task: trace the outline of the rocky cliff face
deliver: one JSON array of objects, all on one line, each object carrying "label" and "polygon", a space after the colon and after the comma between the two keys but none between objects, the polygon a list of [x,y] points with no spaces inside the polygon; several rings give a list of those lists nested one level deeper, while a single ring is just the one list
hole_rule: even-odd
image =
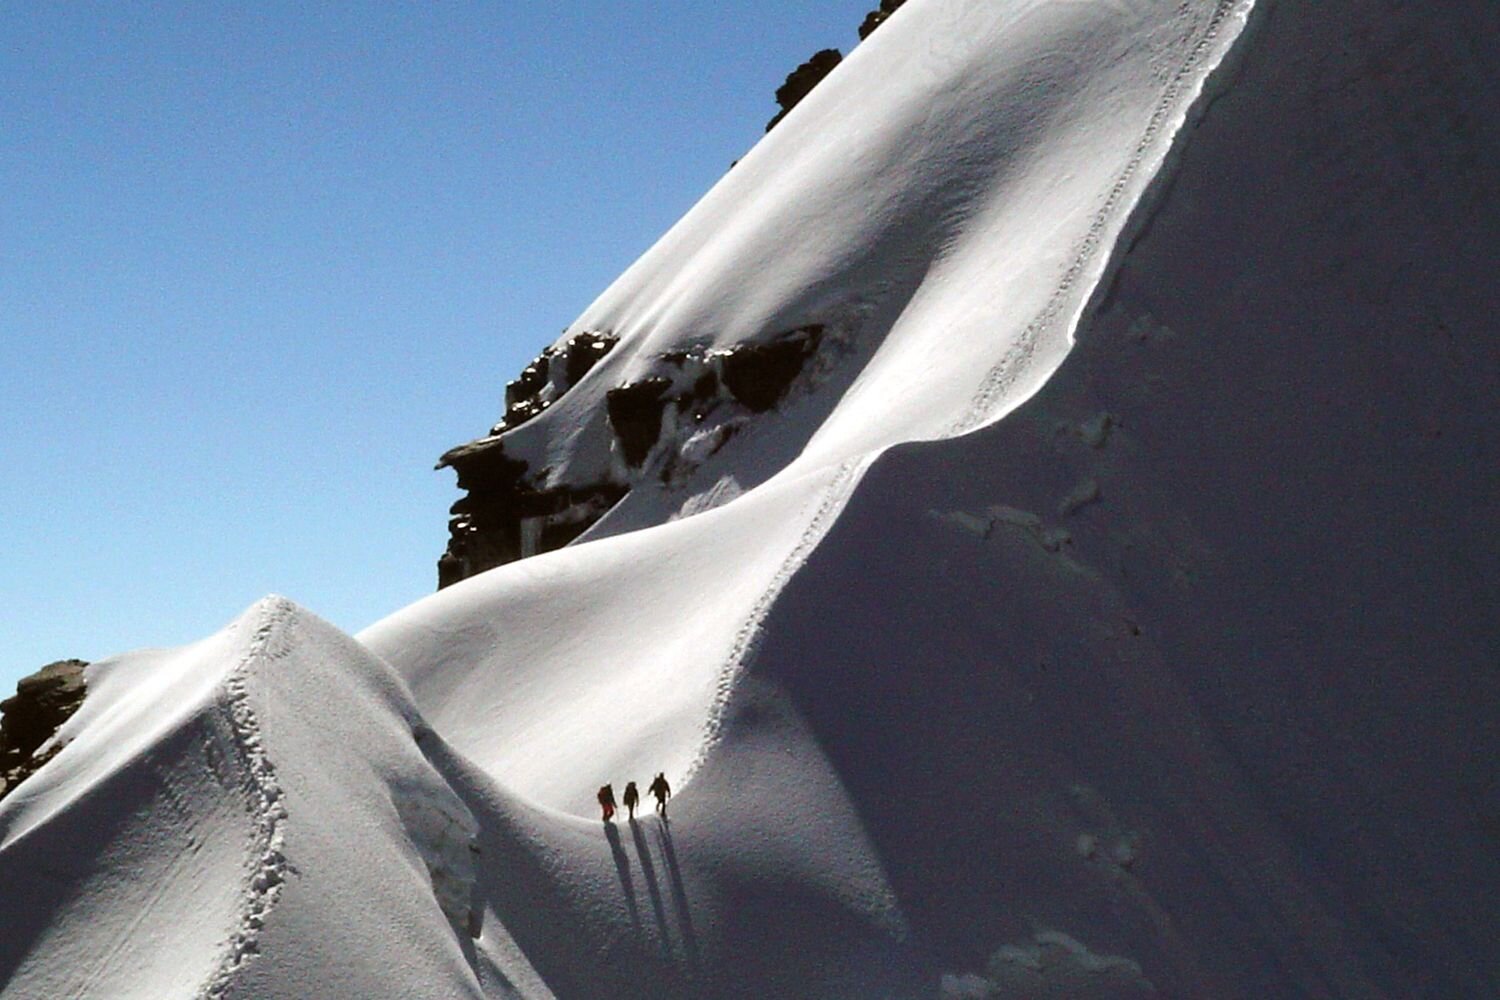
[{"label": "rocky cliff face", "polygon": [[788,393],[824,340],[824,326],[814,324],[724,349],[694,348],[667,352],[655,357],[646,373],[607,389],[603,449],[612,458],[601,475],[558,478],[534,456],[538,449],[518,445],[510,433],[547,409],[613,348],[618,339],[609,333],[579,333],[545,350],[506,389],[506,416],[484,437],[449,450],[437,466],[453,468],[466,495],[450,508],[449,546],[438,562],[439,589],[496,566],[561,547],[581,536],[632,489],[648,480],[670,485],[690,473],[698,463],[718,452],[755,416],[774,409]]},{"label": "rocky cliff face", "polygon": [[53,747],[38,755],[37,751],[54,736],[58,729],[81,705],[85,694],[84,661],[72,659],[52,663],[18,682],[17,695],[0,702],[0,798],[2,798],[54,756],[61,747]]}]

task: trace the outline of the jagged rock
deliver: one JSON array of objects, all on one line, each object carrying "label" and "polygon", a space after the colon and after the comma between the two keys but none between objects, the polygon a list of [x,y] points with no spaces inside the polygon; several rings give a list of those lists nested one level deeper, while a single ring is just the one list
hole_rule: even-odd
[{"label": "jagged rock", "polygon": [[454,541],[450,538],[449,548],[441,555],[438,561],[438,589],[440,590],[459,582],[468,576],[466,560],[453,551]]},{"label": "jagged rock", "polygon": [[782,110],[766,125],[766,132],[770,131],[842,61],[841,53],[836,49],[825,49],[818,52],[788,75],[783,85],[776,90],[775,97]]},{"label": "jagged rock", "polygon": [[612,389],[606,395],[607,415],[627,464],[639,468],[660,435],[663,411],[667,402],[664,396],[671,387],[671,380],[659,377],[653,377]]},{"label": "jagged rock", "polygon": [[716,373],[711,370],[701,375],[694,383],[691,392],[693,400],[697,402],[708,402],[717,396],[719,387],[719,379]]},{"label": "jagged rock", "polygon": [[[657,355],[654,373],[606,392],[607,426],[624,467],[586,483],[557,483],[548,469],[536,470],[507,452],[505,435],[519,418],[530,419],[586,374],[617,342],[611,334],[584,333],[542,353],[507,389],[507,417],[490,435],[449,450],[437,466],[453,468],[466,495],[450,507],[448,547],[438,561],[438,589],[494,567],[567,545],[600,519],[649,471],[668,484],[681,479],[724,446],[753,414],[768,411],[781,402],[822,341],[824,326],[816,324],[794,329],[762,341],[713,350],[701,345]],[[663,440],[668,407],[674,410],[673,433]]]},{"label": "jagged rock", "polygon": [[777,405],[816,349],[824,331],[820,324],[792,331],[768,343],[739,345],[724,356],[722,363],[722,381],[735,399],[753,412],[763,412]]},{"label": "jagged rock", "polygon": [[860,39],[864,40],[882,24],[898,9],[904,4],[905,0],[881,0],[880,6],[868,13],[858,29]]},{"label": "jagged rock", "polygon": [[661,436],[664,410],[671,404],[692,423],[701,423],[724,399],[724,394],[754,414],[776,407],[816,350],[825,329],[820,325],[811,325],[784,333],[763,343],[747,343],[707,354],[675,351],[660,358],[680,371],[675,378],[654,376],[608,391],[607,413],[622,454],[631,468],[640,468]]},{"label": "jagged rock", "polygon": [[[816,53],[792,72],[774,94],[781,110],[767,123],[765,131],[769,132],[843,60],[838,49],[825,49]],[[904,4],[905,0],[882,0],[877,8],[868,12],[857,30],[862,42]]]},{"label": "jagged rock", "polygon": [[587,374],[589,370],[611,350],[619,340],[614,334],[586,331],[574,335],[561,347],[546,347],[505,389],[505,414],[501,423],[491,429],[492,436],[517,427],[540,414]]},{"label": "jagged rock", "polygon": [[36,752],[80,706],[85,694],[84,668],[88,665],[85,661],[71,659],[52,663],[18,682],[16,695],[0,702],[0,799],[57,753],[55,749],[38,757]]},{"label": "jagged rock", "polygon": [[485,437],[449,450],[440,459],[436,468],[454,467],[460,488],[468,493],[450,508],[448,547],[438,561],[439,589],[496,566],[564,545],[583,532],[625,494],[625,487],[610,483],[540,489],[526,463],[507,454],[500,436],[541,414],[575,385],[618,343],[617,335],[584,330],[560,345],[547,347],[505,388],[505,417]]},{"label": "jagged rock", "polygon": [[542,488],[536,485],[526,463],[506,455],[502,440],[492,437],[454,448],[444,455],[438,467],[452,467],[458,475],[458,486],[468,493],[450,507],[448,547],[438,561],[439,589],[494,567],[566,545],[583,532],[623,497],[629,487],[608,482]]},{"label": "jagged rock", "polygon": [[609,353],[618,341],[618,337],[611,334],[585,332],[577,334],[569,340],[565,348],[565,359],[564,364],[568,387],[578,383],[596,363]]},{"label": "jagged rock", "polygon": [[550,366],[551,352],[550,347],[524,368],[518,377],[507,384],[505,389],[506,419],[508,424],[517,408],[537,399],[547,383],[547,377]]},{"label": "jagged rock", "polygon": [[[536,489],[525,477],[526,464],[508,459],[499,450],[488,462],[460,459],[454,464],[460,475],[460,486],[470,491],[450,508],[449,544],[438,562],[439,589],[499,565],[563,547],[585,531],[624,496],[628,487],[610,482]],[[482,476],[478,479],[464,476],[466,471]],[[492,475],[495,469],[503,470],[503,475]]]}]

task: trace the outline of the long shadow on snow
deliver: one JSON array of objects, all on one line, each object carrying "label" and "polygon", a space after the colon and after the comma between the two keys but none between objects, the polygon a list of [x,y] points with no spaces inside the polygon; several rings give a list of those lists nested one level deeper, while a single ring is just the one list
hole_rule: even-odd
[{"label": "long shadow on snow", "polygon": [[630,914],[631,922],[638,934],[641,929],[641,922],[638,905],[635,898],[635,892],[630,861],[623,847],[619,831],[614,823],[607,821],[603,823],[605,836],[609,844],[621,885],[624,898]]},{"label": "long shadow on snow", "polygon": [[[658,828],[658,836],[666,862],[675,909],[683,937],[690,968],[696,972],[701,967],[701,956],[697,935],[692,920],[691,911],[672,839],[669,823],[664,815]],[[638,832],[637,842],[644,856],[647,850]]]},{"label": "long shadow on snow", "polygon": [[[478,824],[478,875],[489,910],[484,919],[497,919],[537,974],[558,998],[615,997],[650,980],[655,997],[695,996],[687,987],[682,970],[649,945],[650,934],[641,922],[628,855],[615,826],[608,823],[602,839],[593,823],[535,808],[516,799],[436,735],[424,736],[421,748],[468,807]],[[626,904],[616,913],[608,893],[599,895],[598,871],[608,872],[612,862]]]},{"label": "long shadow on snow", "polygon": [[671,960],[671,932],[656,873],[647,842],[641,829],[639,822],[632,818],[629,823],[660,935],[660,943],[664,958]]}]

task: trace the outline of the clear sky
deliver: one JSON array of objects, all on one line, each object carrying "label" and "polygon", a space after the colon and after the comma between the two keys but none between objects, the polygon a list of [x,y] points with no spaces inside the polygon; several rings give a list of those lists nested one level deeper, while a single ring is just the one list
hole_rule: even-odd
[{"label": "clear sky", "polygon": [[208,635],[264,593],[280,592],[352,632],[432,590],[455,485],[431,466],[444,449],[483,433],[500,415],[503,385],[707,190],[762,133],[784,75],[819,47],[852,48],[868,0],[722,2],[392,3],[35,3],[0,5],[0,698],[18,677],[53,659],[183,643]]}]

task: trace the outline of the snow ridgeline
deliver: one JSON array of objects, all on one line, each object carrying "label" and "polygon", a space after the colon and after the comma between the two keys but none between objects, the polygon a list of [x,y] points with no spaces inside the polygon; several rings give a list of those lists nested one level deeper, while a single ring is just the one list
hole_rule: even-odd
[{"label": "snow ridgeline", "polygon": [[[283,599],[268,597],[215,637],[176,651],[143,651],[91,666],[90,693],[79,713],[64,726],[65,751],[7,801],[0,817],[0,874],[10,923],[0,945],[6,996],[302,996],[308,983],[345,965],[351,992],[416,996],[436,982],[475,980],[462,948],[474,918],[473,817],[423,757],[412,736],[415,714],[398,679],[351,639]],[[402,956],[393,969],[356,958],[368,948]],[[384,898],[379,926],[349,919]],[[449,943],[440,953],[426,946],[409,953],[408,934]],[[259,961],[271,949],[278,961]]]},{"label": "snow ridgeline", "polygon": [[[85,818],[70,794],[108,811],[123,798],[106,783],[75,770],[107,758],[141,788],[144,816],[89,824],[126,857],[107,884],[136,889],[114,900],[96,877],[79,874],[28,913],[41,939],[13,939],[7,991],[19,996],[92,964],[110,974],[67,984],[80,994],[149,995],[298,996],[314,981],[329,995],[595,996],[619,991],[645,972],[659,995],[929,995],[939,979],[924,939],[914,939],[847,785],[781,685],[740,672],[764,613],[839,512],[866,461],[891,443],[945,434],[987,386],[995,417],[1033,391],[1067,352],[1066,328],[1030,329],[1039,314],[1077,315],[1110,245],[1187,115],[1197,87],[1228,46],[1249,5],[985,5],[917,0],[893,16],[568,332],[607,331],[620,341],[558,399],[503,438],[548,487],[602,480],[615,465],[608,392],[656,377],[665,358],[729,353],[783,331],[820,327],[839,332],[818,374],[662,489],[634,488],[574,546],[459,583],[362,634],[363,647],[290,610],[281,651],[224,688],[198,686],[233,662],[242,627],[181,654],[149,654],[106,668],[64,751],[0,817],[45,825],[49,836],[6,839],[0,869],[13,882],[27,849],[66,855]],[[671,828],[652,820],[601,839],[589,800],[599,782],[662,769],[684,776]],[[92,740],[113,708],[109,676],[139,715],[219,731],[216,760],[237,762],[229,781],[205,780],[199,752],[146,725],[109,753]],[[187,841],[153,824],[156,774],[193,820]],[[1004,394],[985,377],[1009,356]],[[202,889],[218,892],[222,915],[208,919]],[[381,661],[401,673],[418,710]]]},{"label": "snow ridgeline", "polygon": [[[459,582],[351,639],[290,609],[281,654],[220,685],[244,649],[244,626],[185,650],[103,664],[65,750],[0,807],[0,879],[28,931],[3,936],[4,995],[194,996],[247,924],[243,877],[265,853],[235,747],[250,745],[218,707],[239,698],[287,810],[276,827],[286,875],[223,996],[450,996],[595,997],[644,986],[658,996],[1067,995],[1486,995],[1495,979],[1483,945],[1495,868],[1453,823],[1485,769],[1457,756],[1496,701],[1472,666],[1485,595],[1399,575],[1434,552],[1406,505],[1425,481],[1457,519],[1466,552],[1490,553],[1462,491],[1483,492],[1463,463],[1484,398],[1470,369],[1440,372],[1453,397],[1424,413],[1407,385],[1392,404],[1405,420],[1436,420],[1448,444],[1407,441],[1391,464],[1337,404],[1346,397],[1384,401],[1380,352],[1351,331],[1379,328],[1373,261],[1421,276],[1383,295],[1406,323],[1434,306],[1405,286],[1441,288],[1444,329],[1473,330],[1478,276],[1440,254],[1414,263],[1380,244],[1379,214],[1324,190],[1375,191],[1418,247],[1455,232],[1481,247],[1494,212],[1472,196],[1497,143],[1484,121],[1442,134],[1443,116],[1376,103],[1408,136],[1347,128],[1358,99],[1388,101],[1405,80],[1437,79],[1439,111],[1484,88],[1439,38],[1494,39],[1484,7],[1423,17],[1364,0],[1337,9],[1285,1],[1263,12],[1244,74],[1184,146],[1175,141],[1250,15],[1250,3],[971,3],[913,0],[893,16],[567,331],[619,340],[523,423],[496,435],[539,490],[586,487],[629,465],[609,393],[666,377],[662,429],[693,411],[665,366],[816,327],[838,332],[826,363],[714,449],[660,429],[639,467],[684,469],[666,482],[643,475],[573,545]],[[1418,470],[1360,526],[1401,553],[1393,568],[1355,535],[1338,534],[1364,577],[1319,582],[1313,535],[1340,528],[1332,503],[1389,469]],[[599,827],[592,789],[664,769],[678,781],[672,820]],[[1400,613],[1381,590],[1420,600],[1434,627],[1411,626],[1416,644],[1371,633],[1335,590]],[[1276,458],[1321,488],[1288,519]],[[1183,158],[1149,219],[1129,219],[1169,156]],[[1402,189],[1377,188],[1411,147],[1433,160]],[[1371,690],[1351,690],[1344,641],[1374,664]],[[1373,869],[1386,857],[1414,858],[1423,889]],[[1404,715],[1410,688],[1454,727]],[[1333,389],[1330,404],[1296,370],[1310,356]],[[1394,724],[1421,732],[1424,750],[1405,762]],[[1331,345],[1300,333],[1309,313],[1340,335]],[[1263,367],[1285,383],[1226,392]],[[1292,161],[1274,160],[1288,130],[1307,147]],[[1241,428],[1271,419],[1281,451]],[[1454,665],[1439,670],[1412,651],[1425,642]],[[1277,572],[1298,573],[1294,598],[1276,596]],[[1340,628],[1299,619],[1304,600]],[[1339,697],[1309,697],[1302,670]],[[1330,115],[1307,129],[1286,108]],[[1423,791],[1420,774],[1458,775]]]},{"label": "snow ridgeline", "polygon": [[[1242,27],[1250,5],[980,5],[930,2],[895,14],[566,332],[559,345],[586,331],[605,331],[619,342],[542,412],[497,438],[507,456],[538,472],[538,486],[557,488],[607,479],[615,454],[606,401],[612,390],[653,377],[676,352],[723,348],[814,325],[840,331],[838,359],[815,387],[761,416],[677,483],[637,485],[582,537],[594,545],[562,549],[454,586],[369,629],[360,637],[403,672],[435,728],[522,794],[581,815],[590,812],[598,772],[686,773],[698,758],[721,691],[730,685],[756,613],[812,543],[855,480],[838,471],[900,441],[943,436],[985,408],[994,420],[1040,385],[1068,350],[1068,331],[1107,261],[1101,251],[1123,227],[1212,69]],[[647,637],[640,624],[665,618],[681,624]]]},{"label": "snow ridgeline", "polygon": [[275,769],[262,744],[260,726],[251,702],[247,673],[260,661],[281,659],[287,652],[284,633],[295,611],[289,603],[272,598],[256,607],[259,619],[243,661],[226,678],[218,708],[227,718],[252,826],[247,852],[248,876],[242,890],[243,903],[237,926],[204,992],[208,998],[224,998],[236,972],[258,951],[258,937],[270,910],[274,908],[286,878],[286,860],[282,851],[287,814]]}]

